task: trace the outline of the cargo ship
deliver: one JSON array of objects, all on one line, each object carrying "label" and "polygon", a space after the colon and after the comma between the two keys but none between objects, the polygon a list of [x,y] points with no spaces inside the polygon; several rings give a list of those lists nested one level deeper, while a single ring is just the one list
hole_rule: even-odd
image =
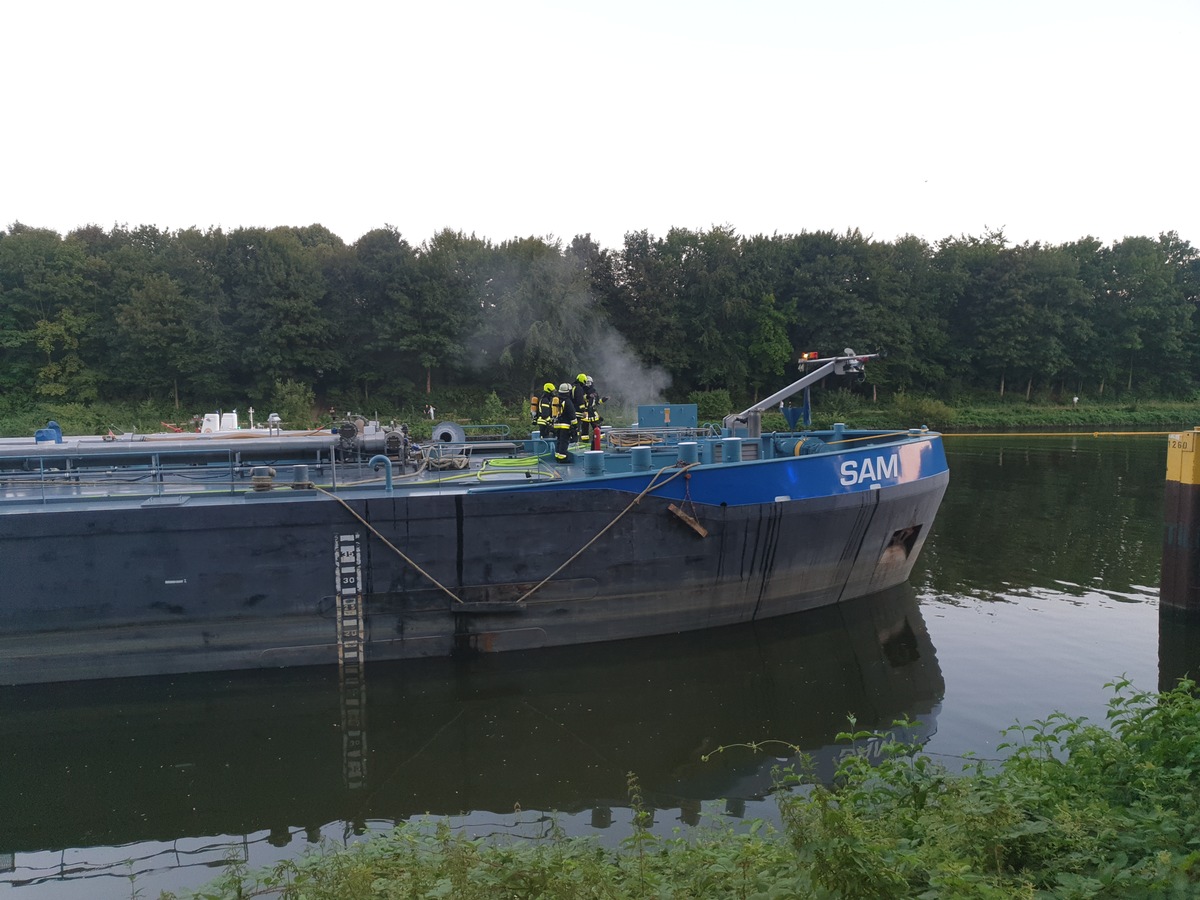
[{"label": "cargo ship", "polygon": [[906,581],[933,523],[950,478],[940,435],[929,430],[800,429],[795,407],[785,409],[789,432],[763,432],[761,415],[829,375],[856,375],[873,356],[846,351],[841,356],[804,362],[797,382],[718,424],[699,424],[694,404],[642,406],[636,426],[599,430],[560,463],[551,442],[535,434],[513,437],[503,429],[472,435],[455,422],[435,426],[432,441],[412,441],[406,429],[357,419],[332,432],[225,437],[219,433],[145,439],[67,439],[47,428],[38,440],[0,444],[0,685],[267,667],[338,664],[355,674],[372,661],[470,654],[597,642],[720,627],[794,613],[878,592]]}]

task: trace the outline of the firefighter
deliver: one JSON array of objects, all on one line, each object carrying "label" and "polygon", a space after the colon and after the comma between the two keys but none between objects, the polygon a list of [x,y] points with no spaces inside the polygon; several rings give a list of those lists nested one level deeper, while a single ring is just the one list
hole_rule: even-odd
[{"label": "firefighter", "polygon": [[560,463],[565,463],[569,461],[568,448],[578,427],[578,420],[575,406],[572,400],[572,386],[564,381],[558,388],[559,409],[553,420],[553,426],[556,439],[555,460]]},{"label": "firefighter", "polygon": [[599,405],[608,401],[609,397],[600,397],[591,376],[582,375],[584,388],[583,393],[583,406],[580,415],[583,430],[587,432],[586,436],[590,437],[592,430],[602,423],[603,419],[599,411]]},{"label": "firefighter", "polygon": [[578,439],[580,431],[584,432],[585,439],[590,437],[590,425],[587,419],[587,399],[585,383],[588,377],[585,373],[579,373],[571,387],[571,398],[576,410],[580,423],[573,436],[573,440]]},{"label": "firefighter", "polygon": [[585,383],[588,377],[586,374],[580,373],[571,385],[571,398],[578,412],[582,412],[585,406],[586,394]]},{"label": "firefighter", "polygon": [[535,421],[541,437],[548,440],[554,435],[553,426],[553,421],[558,409],[558,399],[556,395],[556,389],[553,383],[548,382],[543,385],[543,392],[537,399],[538,403]]}]

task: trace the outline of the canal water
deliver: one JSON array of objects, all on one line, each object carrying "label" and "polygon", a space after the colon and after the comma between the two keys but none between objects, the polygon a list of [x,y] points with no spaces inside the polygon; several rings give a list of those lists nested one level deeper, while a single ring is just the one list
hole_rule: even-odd
[{"label": "canal water", "polygon": [[1001,729],[1061,711],[1102,722],[1115,678],[1152,692],[1200,668],[1200,630],[1159,623],[1158,606],[1166,436],[947,436],[952,485],[909,585],[886,594],[757,626],[597,646],[487,657],[465,663],[441,660],[370,667],[363,690],[340,687],[335,670],[291,670],[0,689],[0,898],[127,898],[201,886],[233,858],[257,868],[328,845],[341,845],[408,819],[447,819],[474,834],[530,838],[558,829],[612,844],[631,833],[630,772],[660,834],[773,815],[773,772],[779,765],[807,766],[817,778],[828,778],[845,748],[835,737],[850,724],[922,741],[930,754],[956,771],[970,758],[1000,759]]}]

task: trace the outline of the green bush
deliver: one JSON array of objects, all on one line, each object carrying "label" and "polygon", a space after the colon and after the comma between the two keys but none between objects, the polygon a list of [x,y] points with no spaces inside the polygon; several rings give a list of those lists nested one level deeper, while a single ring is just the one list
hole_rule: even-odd
[{"label": "green bush", "polygon": [[444,823],[412,822],[365,843],[284,862],[267,872],[251,873],[235,860],[221,880],[192,896],[216,899],[268,895],[288,899],[358,900],[365,897],[546,898],[923,898],[927,900],[1034,898],[1192,898],[1200,896],[1200,706],[1192,680],[1162,694],[1131,692],[1128,681],[1113,682],[1107,728],[1055,713],[1045,719],[1007,729],[1009,757],[989,767],[975,761],[957,775],[893,733],[858,731],[838,735],[849,744],[831,784],[812,783],[807,776],[780,773],[780,787],[805,786],[779,795],[783,833],[757,822],[738,829],[711,823],[678,838],[661,838],[650,832],[635,776],[628,783],[634,830],[618,849],[607,849],[586,838],[567,838],[554,828],[547,839],[529,844],[473,840]]},{"label": "green bush", "polygon": [[892,405],[898,420],[896,426],[918,427],[923,425],[942,430],[952,425],[955,419],[955,410],[940,400],[900,393],[893,398]]},{"label": "green bush", "polygon": [[111,430],[117,434],[127,432],[148,433],[165,431],[164,422],[176,423],[179,416],[170,404],[146,401],[135,405],[120,405],[101,403],[88,404],[76,402],[44,402],[9,408],[0,413],[0,434],[9,437],[32,437],[36,430],[43,427],[51,420],[58,422],[65,435],[102,435]]},{"label": "green bush", "polygon": [[731,396],[727,388],[708,391],[694,391],[689,393],[687,402],[697,405],[698,419],[702,422],[720,422],[726,416],[736,411],[733,406]]},{"label": "green bush", "polygon": [[1113,682],[1107,728],[1055,713],[1030,725],[1015,725],[1004,733],[1013,740],[1000,746],[1013,754],[992,771],[979,764],[957,777],[914,747],[883,735],[861,732],[839,736],[883,748],[884,762],[872,766],[865,750],[850,753],[838,769],[835,787],[815,785],[809,793],[787,795],[780,802],[786,829],[802,865],[831,897],[852,897],[866,885],[871,897],[1056,897],[1200,897],[1200,769],[1200,706],[1191,680],[1164,694],[1130,693],[1128,681]]},{"label": "green bush", "polygon": [[481,406],[477,409],[476,414],[480,424],[493,424],[502,422],[512,417],[511,413],[507,411],[496,393],[492,391],[485,397]]},{"label": "green bush", "polygon": [[293,429],[308,429],[316,425],[315,404],[315,397],[313,389],[307,385],[290,379],[285,381],[276,381],[272,397],[273,408],[270,412],[278,413],[285,427]]}]

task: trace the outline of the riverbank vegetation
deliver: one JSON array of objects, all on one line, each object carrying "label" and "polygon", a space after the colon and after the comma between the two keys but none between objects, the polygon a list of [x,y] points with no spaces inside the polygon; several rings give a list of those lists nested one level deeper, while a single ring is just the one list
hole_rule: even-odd
[{"label": "riverbank vegetation", "polygon": [[527,237],[498,242],[447,230],[415,245],[390,226],[373,230],[349,246],[322,226],[162,231],[150,226],[82,227],[65,235],[16,223],[0,233],[0,390],[10,416],[49,403],[52,418],[108,404],[146,408],[151,425],[218,409],[289,411],[287,425],[304,428],[333,411],[414,413],[429,405],[461,417],[471,414],[455,397],[496,398],[505,409],[516,409],[535,387],[586,372],[625,409],[727,390],[734,411],[794,380],[798,353],[887,352],[861,379],[834,379],[829,388],[883,407],[902,398],[921,398],[957,409],[1018,399],[1033,406],[1094,408],[1156,400],[1194,401],[1200,388],[1200,336],[1194,310],[1200,291],[1200,252],[1173,232],[1103,245],[1089,237],[1064,245],[1012,244],[1000,232],[927,242],[911,237],[883,243],[857,232],[740,236],[728,225],[704,231],[674,228],[663,237],[631,231],[619,249],[603,248],[584,234],[569,241]]},{"label": "riverbank vegetation", "polygon": [[813,784],[800,772],[780,772],[779,828],[757,823],[739,829],[713,824],[665,839],[650,832],[634,775],[629,783],[634,830],[617,849],[559,834],[534,843],[475,839],[443,822],[417,822],[344,849],[315,853],[257,873],[232,864],[223,878],[192,896],[212,900],[266,896],[295,900],[363,900],[374,897],[537,898],[967,898],[994,900],[1017,898],[1192,898],[1200,895],[1200,706],[1192,680],[1162,694],[1137,692],[1124,680],[1113,683],[1106,726],[1058,713],[1005,731],[1007,756],[997,763],[969,762],[959,773],[894,737],[860,732],[843,734],[848,748],[832,784]]},{"label": "riverbank vegetation", "polygon": [[[1023,430],[1070,430],[1086,432],[1121,430],[1172,431],[1200,426],[1200,402],[1148,400],[1071,405],[1027,403],[1021,400],[982,402],[959,406],[928,397],[899,393],[886,402],[874,402],[849,390],[815,392],[812,416],[814,428],[829,428],[835,421],[862,428],[927,427],[952,433],[970,433]],[[161,432],[175,428],[195,431],[203,410],[183,416],[167,402],[118,403],[12,402],[0,397],[0,437],[30,437],[50,420],[58,422],[65,434],[84,435]],[[505,405],[495,393],[471,396],[465,391],[443,391],[434,394],[436,422],[423,408],[406,405],[375,407],[368,415],[408,425],[417,439],[427,439],[439,421],[508,426],[512,434],[523,434],[531,427],[524,398]],[[286,386],[280,403],[255,413],[260,426],[269,412],[276,412],[295,427],[330,426],[342,421],[350,411],[308,412],[311,394],[301,391],[299,402],[289,401]],[[701,422],[717,423],[735,407],[727,391],[693,392],[684,399],[699,404]],[[636,410],[610,403],[603,409],[608,425],[630,425],[636,418]],[[763,415],[763,427],[768,430],[788,430],[783,414],[775,412]],[[241,427],[250,425],[247,410],[238,412]]]}]

